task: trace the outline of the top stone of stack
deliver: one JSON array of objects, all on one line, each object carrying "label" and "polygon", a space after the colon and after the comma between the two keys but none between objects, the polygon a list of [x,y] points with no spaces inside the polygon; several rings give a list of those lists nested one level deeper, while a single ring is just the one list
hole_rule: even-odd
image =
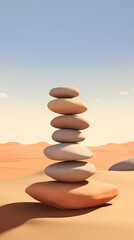
[{"label": "top stone of stack", "polygon": [[54,88],[50,90],[49,95],[56,98],[73,98],[79,95],[79,92],[77,88],[71,87],[56,87],[58,88]]}]

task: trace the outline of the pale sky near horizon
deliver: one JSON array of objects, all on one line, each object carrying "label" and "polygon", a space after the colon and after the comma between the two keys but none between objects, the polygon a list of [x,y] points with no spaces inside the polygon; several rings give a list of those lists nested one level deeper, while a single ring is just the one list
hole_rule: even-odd
[{"label": "pale sky near horizon", "polygon": [[36,1],[32,0],[2,0],[0,3],[0,143],[9,142],[33,143],[43,141],[52,143],[51,136],[52,132],[57,129],[52,128],[49,123],[53,117],[58,116],[47,109],[47,102],[52,99],[48,94],[50,89],[57,86],[73,86],[78,88],[80,92],[79,99],[85,102],[88,107],[88,111],[80,116],[86,118],[91,124],[90,128],[83,131],[87,138],[83,143],[90,145],[102,145],[111,142],[118,143],[123,142],[134,141],[134,13],[134,1],[126,0],[101,1],[97,0],[92,1],[88,0],[70,0],[66,1],[56,0],[40,0]]}]

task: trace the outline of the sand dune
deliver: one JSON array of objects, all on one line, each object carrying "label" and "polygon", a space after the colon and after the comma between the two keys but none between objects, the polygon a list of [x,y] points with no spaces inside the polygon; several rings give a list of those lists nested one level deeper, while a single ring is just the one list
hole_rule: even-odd
[{"label": "sand dune", "polygon": [[[39,142],[41,143],[33,144],[28,144],[12,143],[0,144],[0,179],[15,178],[21,177],[43,169],[48,165],[52,163],[54,163],[54,161],[46,158],[43,153],[43,149],[50,144],[43,142]],[[94,153],[94,157],[89,160],[89,161],[95,165],[98,170],[108,170],[109,167],[114,164],[120,161],[134,157],[134,142],[128,142],[130,143],[116,144],[112,144],[112,143],[102,146],[93,147],[89,147],[93,152]]]},{"label": "sand dune", "polygon": [[19,240],[29,239],[35,240],[39,239],[42,240],[47,239],[51,240],[55,239],[62,240],[75,239],[79,240],[84,239],[92,239],[96,240],[100,239],[107,240],[119,239],[120,240],[133,239],[134,233],[134,210],[133,206],[134,194],[132,190],[134,185],[134,172],[118,172],[98,171],[91,179],[97,180],[117,185],[120,191],[119,196],[106,204],[99,207],[80,210],[61,210],[44,205],[36,201],[26,194],[24,190],[31,183],[49,180],[51,179],[41,171],[19,179],[5,180],[0,180],[0,213],[1,219],[0,224],[1,240]]},{"label": "sand dune", "polygon": [[90,147],[90,148],[93,152],[94,153],[94,157],[93,158],[92,157],[90,162],[94,163],[94,164],[98,170],[108,170],[110,166],[111,166],[116,163],[127,159],[132,158],[134,157],[134,142],[127,142],[129,143],[124,143],[120,144],[110,143],[106,145],[94,147]]},{"label": "sand dune", "polygon": [[10,143],[0,144],[0,179],[15,178],[31,174],[32,173],[45,168],[45,166],[49,165],[50,164],[50,160],[44,157],[43,150],[46,146],[50,145],[44,142],[42,142],[35,144],[22,144],[13,142]]}]

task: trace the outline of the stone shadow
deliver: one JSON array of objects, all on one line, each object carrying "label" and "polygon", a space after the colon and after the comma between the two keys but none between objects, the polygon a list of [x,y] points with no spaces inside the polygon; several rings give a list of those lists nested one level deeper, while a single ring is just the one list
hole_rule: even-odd
[{"label": "stone shadow", "polygon": [[58,209],[41,203],[31,202],[16,202],[18,203],[13,203],[5,205],[1,207],[0,208],[0,220],[1,218],[0,225],[0,233],[2,233],[9,230],[17,227],[23,224],[27,221],[32,219],[41,218],[58,218],[73,217],[89,213],[98,209],[102,207],[106,207],[112,205],[108,203],[99,206],[85,209],[75,210],[70,210]]}]

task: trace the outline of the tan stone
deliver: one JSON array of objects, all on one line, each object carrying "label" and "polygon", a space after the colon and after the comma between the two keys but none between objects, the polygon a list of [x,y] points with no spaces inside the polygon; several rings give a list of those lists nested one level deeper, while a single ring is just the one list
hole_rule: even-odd
[{"label": "tan stone", "polygon": [[51,122],[51,126],[52,126],[56,128],[62,128],[60,129],[67,128],[72,129],[81,130],[85,129],[89,127],[89,122],[83,118],[80,117],[76,115],[67,115],[63,116],[59,116],[54,118]]},{"label": "tan stone", "polygon": [[52,135],[52,139],[55,141],[60,142],[66,142],[64,143],[71,142],[80,142],[84,140],[85,140],[85,138],[84,134],[77,130],[69,129],[63,129],[55,131]]},{"label": "tan stone", "polygon": [[73,98],[79,95],[79,92],[77,88],[71,87],[56,87],[58,88],[54,88],[50,90],[49,95],[56,98]]},{"label": "tan stone", "polygon": [[63,114],[79,114],[85,112],[87,109],[86,105],[81,101],[77,99],[67,98],[62,98],[60,99],[56,99],[49,102],[48,105],[47,105],[50,110],[56,113]]},{"label": "tan stone", "polygon": [[81,144],[75,143],[59,143],[61,144],[56,144],[48,147],[44,149],[44,153],[46,156],[47,157],[53,160],[60,160],[64,161],[73,160],[82,160],[91,158],[93,155],[93,154],[88,148]]},{"label": "tan stone", "polygon": [[103,204],[109,201],[117,196],[119,192],[117,187],[113,185],[97,181],[92,180],[88,181],[84,181],[79,183],[65,183],[54,181],[45,182],[41,182],[35,183],[29,186],[25,191],[32,197],[37,200],[41,202],[58,208],[67,209],[79,209],[92,207]]},{"label": "tan stone", "polygon": [[82,161],[66,161],[64,162],[60,162],[47,166],[44,171],[46,174],[47,175],[56,180],[64,182],[78,182],[83,181],[88,178],[94,174],[95,174],[96,170],[95,166],[93,164]]}]

